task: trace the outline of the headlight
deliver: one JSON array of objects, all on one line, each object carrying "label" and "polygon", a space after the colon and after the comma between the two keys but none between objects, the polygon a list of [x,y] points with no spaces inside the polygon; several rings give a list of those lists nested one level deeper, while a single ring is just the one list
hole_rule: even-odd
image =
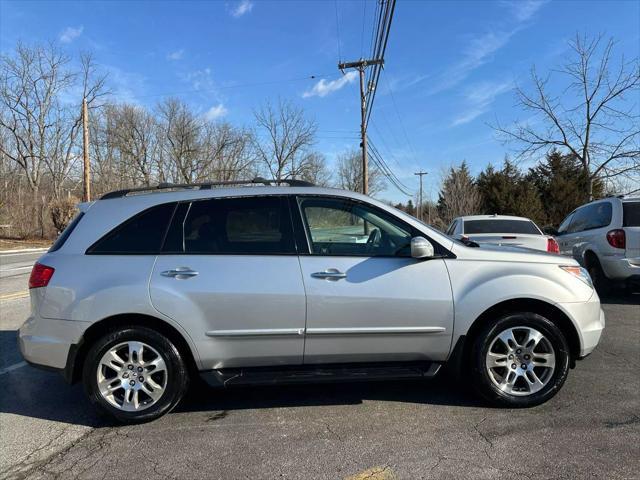
[{"label": "headlight", "polygon": [[560,266],[560,268],[574,276],[593,288],[593,283],[591,278],[588,272],[585,268],[578,266],[568,266]]}]

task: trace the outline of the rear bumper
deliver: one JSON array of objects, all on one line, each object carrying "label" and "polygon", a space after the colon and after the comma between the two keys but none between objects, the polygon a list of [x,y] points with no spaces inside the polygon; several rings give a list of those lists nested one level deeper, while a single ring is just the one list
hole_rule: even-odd
[{"label": "rear bumper", "polygon": [[18,331],[18,343],[21,354],[28,363],[46,368],[50,370],[65,370],[72,347],[79,342],[85,329],[89,326],[88,322],[69,321],[65,320],[44,319],[35,315],[31,315]]},{"label": "rear bumper", "polygon": [[601,265],[606,277],[612,280],[626,280],[633,277],[640,278],[640,263],[636,263],[639,259],[631,259],[623,257],[601,257]]},{"label": "rear bumper", "polygon": [[577,330],[580,342],[580,347],[579,358],[587,356],[595,349],[599,342],[605,325],[605,315],[601,307],[599,298],[595,292],[588,302],[568,303],[563,303],[558,305],[571,319]]}]

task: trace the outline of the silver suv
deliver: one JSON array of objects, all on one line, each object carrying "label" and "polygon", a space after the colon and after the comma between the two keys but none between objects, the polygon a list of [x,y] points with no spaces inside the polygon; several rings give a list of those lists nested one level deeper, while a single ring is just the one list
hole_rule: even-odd
[{"label": "silver suv", "polygon": [[640,198],[610,197],[581,206],[569,214],[561,224],[557,232],[555,232],[562,254],[572,256],[587,269],[597,289],[601,292],[606,292],[614,282],[624,282],[631,288],[640,288]]},{"label": "silver suv", "polygon": [[207,184],[112,192],[87,205],[34,267],[30,280],[32,313],[18,333],[21,352],[30,363],[62,371],[68,381],[82,380],[91,402],[123,422],[149,421],[169,411],[181,400],[190,380],[199,375],[214,386],[328,380],[356,381],[364,378],[433,377],[446,362],[452,371],[467,375],[479,393],[494,404],[512,407],[531,406],[547,401],[561,388],[572,365],[595,349],[604,327],[604,316],[588,275],[573,259],[507,247],[473,247],[460,243],[386,204],[352,192],[310,186],[293,180],[285,186],[257,179],[232,185]]}]

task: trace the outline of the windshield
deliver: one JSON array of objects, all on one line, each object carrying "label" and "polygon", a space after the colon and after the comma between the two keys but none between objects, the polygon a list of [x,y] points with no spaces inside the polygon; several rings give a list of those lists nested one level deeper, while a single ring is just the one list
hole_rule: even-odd
[{"label": "windshield", "polygon": [[533,222],[526,220],[487,219],[489,220],[468,220],[464,221],[464,234],[487,234],[491,233],[500,234],[527,234],[540,235],[541,233]]}]

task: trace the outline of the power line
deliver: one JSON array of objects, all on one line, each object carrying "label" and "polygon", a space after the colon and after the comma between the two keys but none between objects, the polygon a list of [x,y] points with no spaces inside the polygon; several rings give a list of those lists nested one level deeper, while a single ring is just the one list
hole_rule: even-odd
[{"label": "power line", "polygon": [[361,57],[363,57],[364,51],[364,34],[365,28],[366,18],[367,0],[363,0],[363,17],[362,21],[361,42]]},{"label": "power line", "polygon": [[395,174],[388,165],[378,150],[371,141],[371,147],[377,158],[380,163],[382,163],[385,169],[394,180],[406,190],[410,190]]},{"label": "power line", "polygon": [[336,23],[337,41],[337,45],[339,62],[342,58],[341,56],[340,35],[339,19],[338,12],[338,5],[337,0],[334,0],[335,12]]},{"label": "power line", "polygon": [[394,186],[402,193],[410,197],[413,197],[413,195],[409,190],[407,186],[396,176],[382,157],[374,145],[370,143],[370,150],[372,161],[379,168],[381,172],[390,182]]},{"label": "power line", "polygon": [[406,129],[395,100],[394,94],[389,81],[386,75],[384,77],[390,96],[392,100],[392,104],[396,113],[399,123],[404,135],[405,140],[409,146],[413,154],[416,161],[418,157],[412,142],[411,142]]},{"label": "power line", "polygon": [[[376,34],[371,57],[367,59],[362,58],[358,61],[350,62],[339,62],[338,67],[341,71],[352,68],[359,71],[360,82],[361,128],[362,170],[362,190],[365,195],[368,191],[368,156],[369,150],[367,146],[367,124],[370,117],[380,72],[384,63],[384,54],[386,50],[396,0],[380,0],[381,4],[377,24],[375,28]],[[369,66],[373,67],[370,74],[366,79],[366,71]],[[363,46],[364,28],[361,39],[361,51]]]}]

